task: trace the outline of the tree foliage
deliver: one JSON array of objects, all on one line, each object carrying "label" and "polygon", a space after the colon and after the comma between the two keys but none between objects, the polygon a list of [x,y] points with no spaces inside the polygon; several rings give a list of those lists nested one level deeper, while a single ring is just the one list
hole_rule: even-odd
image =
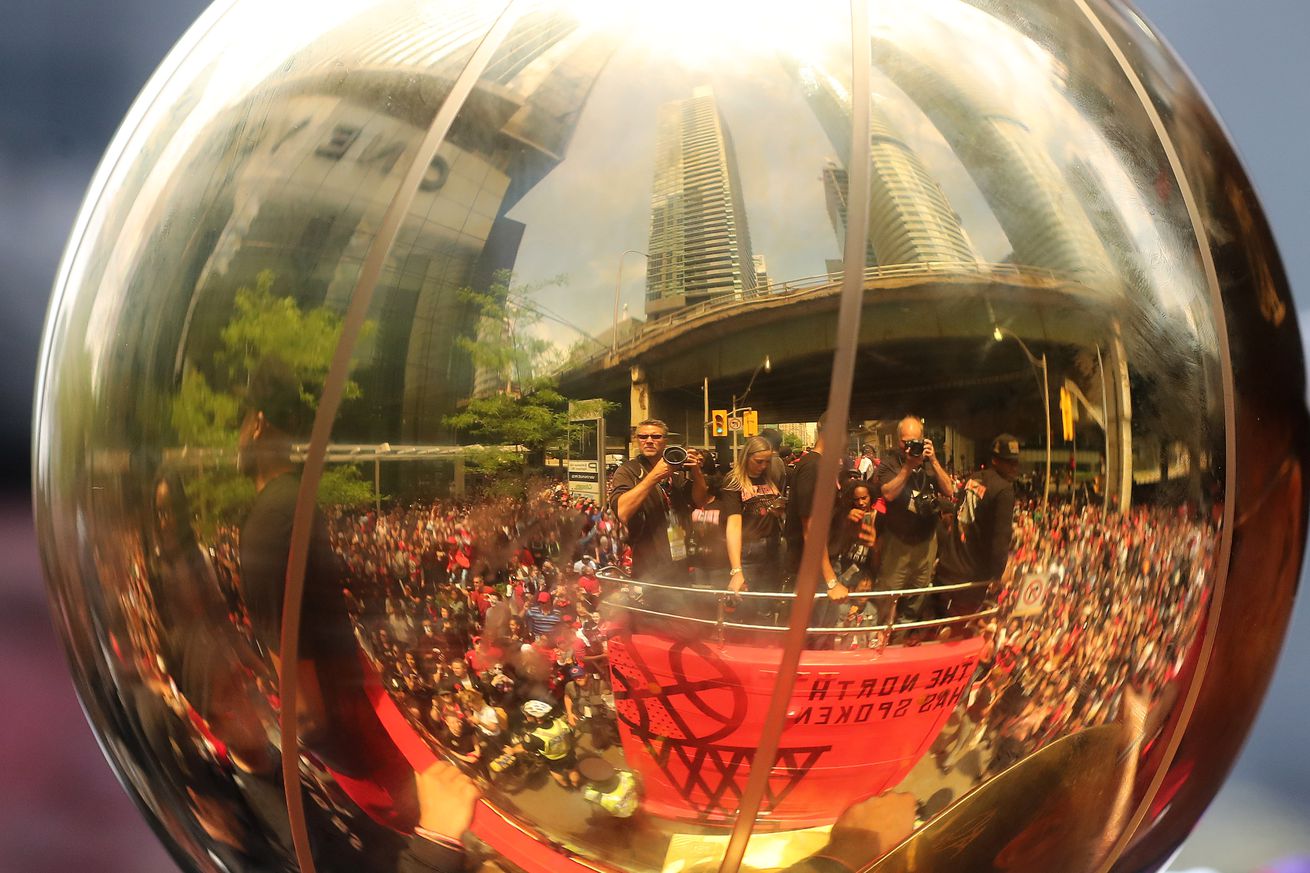
[{"label": "tree foliage", "polygon": [[561,276],[529,285],[514,285],[511,270],[498,270],[493,275],[491,283],[484,291],[466,287],[456,292],[461,301],[472,306],[477,314],[476,327],[472,337],[457,337],[456,344],[469,355],[476,369],[496,374],[499,388],[510,392],[517,386],[533,382],[552,369],[559,357],[559,350],[554,343],[535,335],[531,331],[542,319],[542,313],[531,301],[531,296],[544,288],[562,284],[565,278]]},{"label": "tree foliage", "polygon": [[[305,311],[291,298],[274,294],[275,274],[267,269],[256,276],[254,287],[241,287],[236,293],[233,317],[220,333],[220,345],[208,362],[189,363],[171,405],[171,422],[181,447],[203,449],[236,449],[241,399],[252,376],[265,358],[276,355],[287,365],[298,382],[301,395],[309,406],[316,406],[343,328],[340,316],[324,306]],[[238,473],[230,459],[197,471],[187,482],[188,495],[204,529],[211,533],[216,524],[238,520],[249,509],[255,495],[253,484]],[[319,502],[340,505],[360,505],[373,501],[373,489],[356,468],[344,467],[326,470],[319,486]],[[347,399],[360,396],[359,384],[349,379],[344,390]],[[366,339],[374,333],[376,325],[369,321],[360,335]]]},{"label": "tree foliage", "polygon": [[474,307],[478,317],[475,336],[458,338],[457,343],[469,356],[476,369],[496,374],[496,392],[470,399],[460,412],[445,417],[444,422],[463,436],[482,443],[522,447],[524,451],[487,449],[471,453],[466,459],[472,469],[485,473],[500,473],[522,465],[523,459],[540,462],[547,447],[561,444],[568,438],[568,399],[560,393],[552,377],[546,375],[556,364],[560,352],[555,344],[530,332],[543,315],[530,301],[530,296],[540,289],[562,283],[563,276],[530,286],[513,285],[511,271],[503,270],[495,273],[491,285],[484,291],[464,287],[459,293],[460,299]]},{"label": "tree foliage", "polygon": [[566,438],[568,429],[567,410],[568,401],[548,379],[540,379],[531,384],[520,394],[500,393],[470,400],[464,410],[445,419],[447,425],[480,441],[523,446],[531,451],[539,451]]}]

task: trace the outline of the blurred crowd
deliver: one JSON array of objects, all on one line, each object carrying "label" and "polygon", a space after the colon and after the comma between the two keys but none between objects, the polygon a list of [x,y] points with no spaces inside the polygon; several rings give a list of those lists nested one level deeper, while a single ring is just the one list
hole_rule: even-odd
[{"label": "blurred crowd", "polygon": [[[1124,513],[1108,513],[1098,505],[1054,504],[1045,510],[1032,498],[1016,508],[1012,554],[1001,599],[1000,617],[982,629],[987,643],[965,707],[958,712],[937,747],[939,764],[946,767],[981,742],[990,752],[989,762],[979,776],[995,774],[1056,738],[1084,728],[1119,720],[1130,688],[1149,702],[1159,702],[1188,663],[1209,596],[1218,542],[1217,530],[1180,509],[1138,506]],[[1021,615],[1016,613],[1025,585],[1035,582],[1044,587],[1044,594]]]},{"label": "blurred crowd", "polygon": [[379,512],[335,513],[329,520],[332,544],[348,567],[346,596],[364,646],[414,727],[485,776],[499,776],[511,763],[502,752],[516,744],[528,724],[522,708],[531,701],[545,702],[579,739],[600,751],[613,744],[612,694],[604,658],[608,626],[601,620],[599,568],[623,563],[624,555],[614,520],[588,499],[571,499],[563,488],[538,484],[524,498],[500,498],[476,503],[454,500]]}]

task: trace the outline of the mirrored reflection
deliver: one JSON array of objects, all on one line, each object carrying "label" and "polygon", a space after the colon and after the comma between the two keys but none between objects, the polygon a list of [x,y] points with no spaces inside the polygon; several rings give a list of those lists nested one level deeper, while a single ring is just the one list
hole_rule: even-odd
[{"label": "mirrored reflection", "polygon": [[[855,93],[847,5],[827,2],[790,15],[561,3],[474,10],[467,4],[382,4],[332,13],[298,50],[267,53],[244,78],[188,70],[141,122],[140,151],[109,182],[69,273],[48,348],[41,412],[51,437],[40,468],[46,555],[84,694],[117,764],[182,851],[242,870],[295,864],[278,722],[287,677],[296,675],[300,782],[314,860],[319,869],[583,869],[594,860],[629,870],[718,870],[756,767],[768,771],[742,869],[814,871],[816,852],[858,867],[958,845],[982,803],[993,813],[979,852],[1024,857],[1024,813],[996,797],[1050,794],[1049,815],[1077,817],[1047,777],[1055,763],[1100,775],[1098,813],[1067,833],[1065,869],[1096,867],[1142,797],[1198,659],[1219,567],[1226,462],[1217,323],[1179,188],[1150,123],[1109,52],[1081,16],[945,0],[917,5],[871,3],[870,93]],[[834,445],[823,441],[844,272],[862,284],[854,386]],[[353,305],[362,310],[314,504],[297,509],[312,430]],[[802,549],[813,538],[823,554],[795,676],[780,676]],[[776,762],[757,755],[778,683],[793,682]],[[297,651],[282,649],[289,574],[306,565]],[[868,161],[868,227],[852,218],[852,170]],[[828,528],[809,522],[826,485],[836,490]],[[868,139],[852,134],[852,105],[870,103]],[[848,233],[865,235],[859,263],[843,263]],[[420,151],[431,127],[449,124],[431,156]],[[837,457],[837,482],[820,480],[820,459]]]}]

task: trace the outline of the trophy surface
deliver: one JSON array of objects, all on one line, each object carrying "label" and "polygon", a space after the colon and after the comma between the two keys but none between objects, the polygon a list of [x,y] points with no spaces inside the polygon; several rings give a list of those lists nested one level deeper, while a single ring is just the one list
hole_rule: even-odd
[{"label": "trophy surface", "polygon": [[1307,427],[1302,349],[1284,271],[1256,197],[1226,135],[1176,58],[1129,6],[1108,0],[758,3],[443,2],[232,2],[214,5],[170,53],[125,120],[88,191],[57,279],[38,379],[34,486],[44,566],[79,694],[108,759],[176,858],[196,870],[821,871],[1152,871],[1164,865],[1218,789],[1255,714],[1285,630],[1305,538]]}]

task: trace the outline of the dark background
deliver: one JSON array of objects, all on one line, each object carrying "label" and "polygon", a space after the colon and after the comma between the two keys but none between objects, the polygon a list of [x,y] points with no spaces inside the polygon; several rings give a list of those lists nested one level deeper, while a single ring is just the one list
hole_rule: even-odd
[{"label": "dark background", "polygon": [[[80,712],[46,608],[28,506],[30,413],[39,334],[58,260],[90,174],[129,104],[167,50],[205,5],[192,0],[7,0],[0,12],[0,341],[0,657],[0,700],[8,710],[0,720],[0,870],[22,872],[87,870],[151,873],[175,868],[112,776]],[[1310,3],[1305,0],[1139,0],[1138,7],[1183,57],[1223,118],[1261,194],[1293,284],[1304,334],[1310,315],[1310,175],[1303,164],[1310,135],[1310,57],[1303,42],[1310,31]],[[1227,786],[1188,843],[1174,869],[1201,866],[1242,873],[1296,852],[1310,855],[1310,758],[1305,747],[1310,710],[1310,608],[1299,605],[1268,701]]]}]

